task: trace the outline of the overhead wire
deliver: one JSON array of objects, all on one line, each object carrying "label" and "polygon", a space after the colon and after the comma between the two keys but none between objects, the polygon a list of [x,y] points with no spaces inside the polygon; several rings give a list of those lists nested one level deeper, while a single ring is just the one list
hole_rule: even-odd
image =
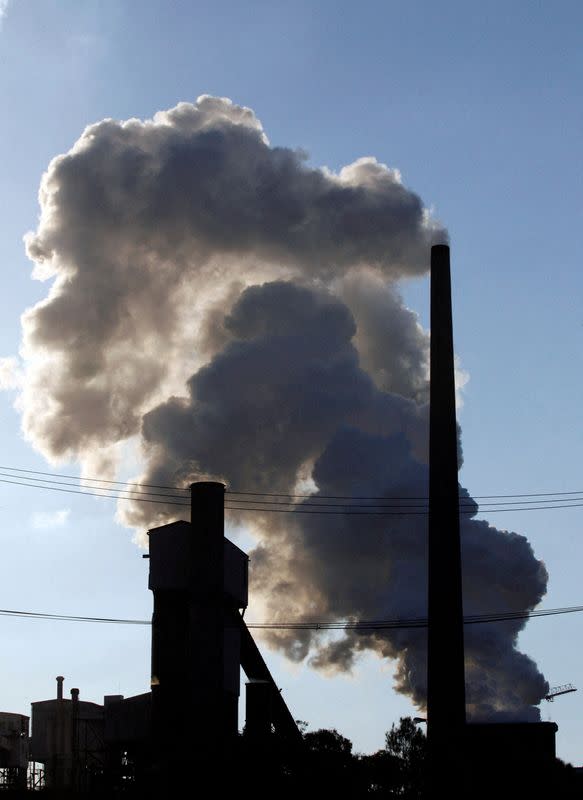
[{"label": "overhead wire", "polygon": [[[303,507],[295,507],[291,509],[259,508],[224,506],[228,510],[279,513],[328,515],[361,516],[429,516],[429,510],[417,511],[345,511],[341,510],[333,511],[322,511],[304,510]],[[581,503],[563,504],[543,506],[499,508],[492,509],[488,508],[484,513],[493,513],[548,510],[583,507],[583,502]],[[466,510],[460,508],[460,514],[473,515],[479,513],[479,507]]]},{"label": "overhead wire", "polygon": [[[265,623],[247,623],[248,627],[268,630],[281,628],[292,629],[340,630],[344,629],[369,630],[427,627],[428,621],[426,617],[420,617],[411,619],[395,620],[374,620],[347,622],[340,621],[334,622],[315,622],[311,621],[301,622]],[[519,620],[533,617],[552,616],[579,612],[583,611],[583,606],[568,607],[527,611],[503,612],[475,615],[465,615],[463,619],[464,624],[476,624]]]},{"label": "overhead wire", "polygon": [[0,483],[13,484],[33,488],[50,490],[63,492],[71,494],[75,494],[98,497],[117,500],[121,499],[130,500],[138,500],[141,502],[155,503],[167,505],[186,506],[190,506],[190,503],[184,503],[173,501],[164,501],[145,498],[127,497],[123,497],[119,495],[104,494],[83,490],[78,490],[61,488],[57,486],[39,486],[35,484],[9,480],[2,478]]},{"label": "overhead wire", "polygon": [[[126,491],[126,493],[145,495],[168,498],[185,499],[184,496],[154,492],[143,491],[138,489],[133,489],[129,490],[104,488],[103,491],[112,491],[119,492]],[[64,481],[50,480],[52,479],[34,478],[30,477],[25,480],[36,482],[66,486],[78,486],[83,484],[81,479],[75,483],[71,483]],[[0,476],[7,478],[12,478],[17,477],[5,472],[0,471]],[[93,486],[89,486],[86,488],[100,490],[100,487]],[[36,484],[27,484],[31,486]],[[38,487],[42,489],[47,487]]]},{"label": "overhead wire", "polygon": [[[239,491],[231,489],[227,489],[225,494],[230,496],[239,495],[253,497],[270,497],[300,499],[313,499],[351,501],[379,501],[394,500],[398,501],[425,500],[429,499],[428,495],[416,496],[360,496],[338,495],[321,495],[294,493],[280,493]],[[84,482],[103,483],[125,487],[141,487],[131,492],[146,488],[151,488],[172,491],[188,492],[188,487],[140,483],[62,474],[0,465],[0,470],[10,472],[17,472],[61,478]],[[472,500],[502,499],[511,498],[562,497],[577,495],[583,496],[583,489],[567,491],[499,494],[479,495],[472,495]],[[235,503],[244,501],[232,499]],[[461,497],[461,501],[471,499]]]},{"label": "overhead wire", "polygon": [[[256,622],[246,622],[247,627],[252,629],[273,630],[380,630],[427,627],[428,622],[426,616],[417,618],[343,621],[316,621],[312,620],[302,621]],[[0,609],[0,616],[24,619],[36,619],[52,621],[63,621],[142,626],[151,626],[151,621],[147,620],[86,616],[15,610],[11,609]],[[583,611],[583,605],[528,611],[514,611],[469,615],[464,616],[464,624],[480,624],[518,620],[575,613]]]},{"label": "overhead wire", "polygon": [[87,481],[120,485],[127,486],[139,486],[149,488],[165,489],[179,491],[189,491],[183,487],[146,484],[112,480],[99,478],[93,478],[82,476],[78,476],[55,473],[0,465],[0,470],[12,472],[19,472],[37,475],[65,478],[80,481]]},{"label": "overhead wire", "polygon": [[[583,494],[583,490],[579,490],[556,492],[522,493],[482,495],[471,495],[475,499],[492,499],[496,498],[533,497],[576,495]],[[313,498],[314,494],[293,494],[279,493],[257,492],[246,492],[231,490],[227,490],[228,494],[251,496],[285,497],[300,498]],[[360,500],[364,501],[369,500],[386,500],[387,496],[356,496],[338,495],[334,496],[320,495],[324,499],[337,499]],[[389,499],[402,500],[428,500],[429,496],[414,496],[400,497],[394,496]]]},{"label": "overhead wire", "polygon": [[152,621],[144,620],[111,618],[91,617],[61,614],[53,614],[45,612],[34,612],[20,611],[8,609],[0,609],[0,616],[31,619],[37,619],[61,621],[88,622],[107,624],[118,624],[144,626],[150,626]]},{"label": "overhead wire", "polygon": [[[395,504],[382,502],[369,504],[358,503],[354,504],[349,502],[343,503],[302,502],[300,507],[339,508],[351,509],[355,508],[374,509],[380,508],[401,509],[417,509],[428,510],[428,501],[422,504],[405,505],[402,503]],[[560,500],[534,500],[508,501],[493,503],[477,503],[470,497],[460,497],[459,502],[461,507],[468,506],[473,508],[478,505],[482,507],[505,505],[543,504],[555,502]],[[293,501],[272,501],[229,499],[228,502],[233,502],[241,504],[269,505],[298,505]],[[583,501],[583,494],[578,495],[580,496],[572,498],[572,502],[579,500]],[[309,499],[316,501],[320,499],[316,494]],[[383,498],[389,500],[392,498]]]},{"label": "overhead wire", "polygon": [[[224,509],[232,511],[250,511],[258,513],[278,513],[359,516],[426,516],[430,513],[428,507],[418,507],[422,510],[409,510],[417,506],[379,504],[370,505],[305,503],[297,504],[291,502],[280,504],[257,500],[254,505],[241,505],[241,501],[228,498]],[[3,471],[0,483],[111,499],[144,502],[155,504],[189,507],[190,503],[185,497],[185,502],[179,501],[180,496],[129,489],[116,489],[94,486],[85,488],[80,484],[23,476],[24,480],[12,480],[20,476],[5,477],[9,474]],[[556,500],[536,501],[523,501],[527,503],[540,503],[540,505],[524,505],[520,503],[494,504],[502,507],[484,509],[487,514],[517,511],[551,510],[583,507],[583,495],[561,503]],[[460,513],[473,515],[479,512],[480,504],[468,502],[464,505],[460,505]],[[272,507],[275,505],[286,505],[292,507],[286,508]],[[81,485],[82,489],[63,488]]]}]

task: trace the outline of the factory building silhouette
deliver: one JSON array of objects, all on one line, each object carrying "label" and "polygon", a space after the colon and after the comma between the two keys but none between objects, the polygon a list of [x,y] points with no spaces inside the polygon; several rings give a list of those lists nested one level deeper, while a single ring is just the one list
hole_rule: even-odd
[{"label": "factory building silhouette", "polygon": [[[166,785],[180,763],[202,768],[238,748],[238,719],[241,667],[247,676],[245,737],[250,746],[264,747],[273,730],[289,750],[301,754],[303,743],[301,734],[242,616],[248,604],[248,556],[224,536],[224,484],[206,481],[191,485],[191,517],[149,530],[149,588],[153,594],[151,691],[134,697],[106,696],[102,705],[83,701],[77,688],[64,698],[62,677],[57,678],[56,698],[32,703],[32,731],[27,752],[28,717],[0,713],[0,764],[4,765],[7,786],[24,787],[29,760],[29,785],[43,783],[47,788],[87,791],[99,786],[120,788],[144,778],[156,785]],[[465,698],[461,551],[460,546],[458,476],[449,246],[437,245],[431,251],[430,482],[428,569],[428,685],[427,708],[430,796],[458,791],[481,775],[485,787],[497,773],[528,772],[541,781],[555,763],[555,723],[467,724]]]},{"label": "factory building silhouette", "polygon": [[[175,779],[178,763],[212,764],[218,754],[235,749],[237,740],[241,667],[247,676],[246,707],[246,737],[260,743],[274,730],[292,751],[302,747],[302,736],[241,615],[248,602],[248,556],[224,536],[224,484],[201,481],[191,486],[192,521],[178,521],[149,530],[149,587],[153,592],[151,692],[127,698],[120,695],[105,696],[102,704],[83,701],[77,688],[70,689],[71,699],[64,697],[62,675],[57,678],[56,698],[32,703],[32,727],[29,752],[26,747],[17,762],[15,748],[8,748],[15,768],[7,784],[14,788],[26,785],[27,760],[32,763],[28,782],[51,789],[85,791],[121,787],[146,780],[167,788]],[[17,715],[0,715],[0,727],[5,719],[14,717],[18,731],[28,735],[28,718]]]}]

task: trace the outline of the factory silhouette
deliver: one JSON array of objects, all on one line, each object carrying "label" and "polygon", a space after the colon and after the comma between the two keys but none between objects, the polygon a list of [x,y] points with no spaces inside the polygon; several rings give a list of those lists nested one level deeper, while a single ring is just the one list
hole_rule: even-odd
[{"label": "factory silhouette", "polygon": [[[32,703],[30,737],[28,716],[0,712],[0,785],[9,793],[40,791],[54,797],[93,794],[101,796],[185,796],[224,788],[248,791],[255,796],[319,796],[333,785],[338,796],[398,796],[373,781],[357,786],[345,761],[329,762],[327,767],[315,758],[275,682],[243,617],[248,601],[248,556],[224,536],[224,484],[205,480],[191,485],[191,517],[149,530],[149,589],[153,592],[151,691],[132,697],[107,695],[101,704],[84,701],[76,687],[66,696],[63,676],[57,677],[56,697]],[[428,559],[427,750],[422,779],[410,793],[397,793],[403,797],[564,797],[576,796],[575,776],[558,765],[555,752],[555,722],[467,723],[466,714],[457,447],[449,247],[439,244],[431,249],[430,457]],[[241,668],[246,675],[244,732],[238,730]]]}]

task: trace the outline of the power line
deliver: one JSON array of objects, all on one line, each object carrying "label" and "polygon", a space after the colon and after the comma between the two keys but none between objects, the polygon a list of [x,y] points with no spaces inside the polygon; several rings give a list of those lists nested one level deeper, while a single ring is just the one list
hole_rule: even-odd
[{"label": "power line", "polygon": [[[409,496],[405,497],[397,496],[360,496],[338,495],[334,496],[324,495],[241,491],[227,489],[226,495],[238,495],[254,497],[284,497],[298,499],[356,501],[385,501],[389,500],[408,501],[417,500],[421,501],[428,500],[428,496]],[[0,465],[0,470],[63,478],[78,481],[89,481],[95,483],[104,483],[126,487],[152,488],[173,491],[188,492],[188,488],[176,486],[136,483],[97,478],[83,477],[20,468]],[[565,497],[575,495],[583,495],[583,489],[570,491],[476,495],[472,495],[473,500],[480,500],[514,498],[556,497]],[[461,501],[468,500],[470,498],[460,498]],[[233,502],[244,502],[241,500],[233,500]]]},{"label": "power line", "polygon": [[[353,504],[348,502],[338,503],[302,502],[301,507],[335,508],[346,509],[358,508],[371,509],[383,508],[396,509],[417,509],[428,510],[428,503],[408,505],[381,502],[369,504],[359,503]],[[472,508],[479,505],[478,507],[523,505],[527,503],[532,504],[545,504],[559,502],[559,498],[547,500],[538,500],[504,501],[488,503],[476,503],[471,497],[465,498],[460,496],[459,501],[461,507],[467,506]],[[272,505],[296,506],[295,501],[247,500],[235,498],[227,501],[241,504]],[[583,501],[583,493],[567,502]],[[310,500],[319,500],[319,496],[312,496]]]},{"label": "power line", "polygon": [[[419,511],[344,511],[340,510],[336,511],[321,511],[303,510],[301,506],[290,509],[262,508],[225,506],[227,510],[262,512],[273,513],[307,514],[324,515],[363,516],[429,516],[429,510]],[[520,507],[485,509],[487,514],[495,513],[529,511],[536,511],[583,507],[583,503],[574,503],[572,504],[562,504],[542,506],[524,507]],[[479,508],[466,510],[460,509],[460,514],[473,515],[479,513]]]},{"label": "power line", "polygon": [[[157,497],[161,497],[173,499],[185,499],[185,497],[180,495],[175,495],[157,492],[150,492],[137,489],[125,490],[126,489],[103,488],[96,486],[88,486],[87,489],[94,489],[100,491],[131,492],[132,496],[135,494],[140,494]],[[82,479],[78,479],[75,483],[71,483],[64,481],[59,481],[52,479],[46,479],[34,477],[27,477],[25,480],[62,486],[82,486]],[[0,476],[10,478],[21,477],[15,476],[7,472],[0,471]],[[47,487],[38,487],[42,489]],[[33,484],[25,484],[28,485],[35,485]]]},{"label": "power line", "polygon": [[[259,513],[279,513],[356,516],[428,516],[430,510],[402,510],[408,507],[394,506],[395,510],[376,510],[377,506],[359,506],[362,510],[345,510],[343,506],[337,510],[314,510],[305,508],[304,504],[290,508],[256,507],[261,505],[261,501],[257,501],[257,506],[243,506],[225,505],[225,510],[236,511],[247,511]],[[46,481],[58,485],[42,485],[4,478],[0,478],[0,483],[23,486],[24,487],[49,490],[116,500],[130,500],[155,504],[189,507],[190,502],[181,502],[170,499],[158,500],[148,497],[122,494],[123,490],[115,490],[118,494],[107,494],[107,489],[102,490],[98,487],[90,487],[98,491],[92,491],[62,488],[74,485],[55,481]],[[583,503],[575,502],[582,498],[575,498],[570,502],[560,504],[552,500],[546,501],[547,505],[513,507],[491,508],[486,509],[487,514],[517,511],[528,511],[551,510],[583,507]],[[480,510],[472,505],[468,509],[460,508],[460,513],[474,515]],[[42,479],[28,478],[29,482]],[[172,499],[173,495],[160,495]]]},{"label": "power line", "polygon": [[167,505],[190,506],[190,503],[185,503],[170,501],[164,501],[138,497],[124,497],[120,495],[115,495],[101,494],[94,492],[60,488],[56,486],[39,486],[35,484],[27,483],[20,481],[15,481],[4,479],[0,479],[0,483],[10,484],[23,486],[31,488],[51,490],[80,495],[100,497],[108,499],[113,499],[136,500],[142,502],[146,502]]},{"label": "power line", "polygon": [[[340,630],[344,629],[365,630],[376,630],[383,629],[427,627],[428,621],[426,617],[420,617],[411,619],[395,620],[377,620],[346,622],[312,622],[254,623],[247,623],[248,627],[268,630],[281,628],[282,626],[286,629],[311,630]],[[568,607],[551,609],[543,609],[527,612],[520,611],[514,612],[504,612],[476,615],[464,615],[464,624],[478,624],[526,619],[533,617],[552,616],[583,611],[583,606]]]},{"label": "power line", "polygon": [[[266,623],[262,622],[247,622],[247,627],[252,629],[275,630],[379,630],[406,628],[426,628],[428,623],[426,616],[407,619],[392,619],[347,621],[298,621]],[[36,619],[52,621],[63,621],[142,626],[150,626],[152,621],[146,620],[96,617],[24,611],[8,609],[0,609],[0,616],[24,619]],[[583,605],[549,609],[541,609],[532,611],[500,612],[476,615],[465,615],[463,624],[479,624],[519,620],[547,616],[552,616],[575,613],[583,611]]]},{"label": "power line", "polygon": [[30,619],[37,619],[61,621],[88,622],[106,624],[118,624],[144,626],[151,626],[151,622],[146,620],[123,619],[113,618],[88,617],[72,615],[56,614],[52,614],[44,612],[30,612],[5,609],[0,609],[0,616]]},{"label": "power line", "polygon": [[[339,495],[335,496],[307,494],[294,494],[259,492],[242,492],[231,490],[227,490],[227,494],[235,495],[254,496],[302,498],[313,499],[316,497],[329,500],[355,500],[362,501],[385,500],[389,499],[398,500],[429,500],[429,496],[408,496],[404,497],[392,496],[357,496]],[[472,495],[472,499],[516,498],[545,497],[575,495],[579,495],[583,494],[583,490],[575,490],[577,491],[554,492],[524,493],[480,495]]]},{"label": "power line", "polygon": [[0,470],[12,472],[21,472],[31,474],[65,478],[80,481],[87,481],[120,485],[127,486],[139,486],[147,488],[152,488],[173,490],[180,491],[189,491],[183,487],[133,483],[121,481],[116,481],[105,479],[84,477],[47,472],[0,465]]}]

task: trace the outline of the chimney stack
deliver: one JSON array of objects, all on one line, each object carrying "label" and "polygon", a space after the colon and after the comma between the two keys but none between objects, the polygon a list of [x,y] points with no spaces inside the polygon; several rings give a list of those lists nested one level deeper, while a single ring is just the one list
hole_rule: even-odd
[{"label": "chimney stack", "polygon": [[194,646],[200,660],[197,670],[204,690],[200,684],[190,687],[195,697],[193,706],[197,708],[202,723],[201,728],[205,735],[195,744],[202,753],[207,747],[209,754],[220,751],[223,735],[224,661],[225,612],[224,605],[224,505],[225,485],[219,482],[202,481],[191,484],[191,524],[196,550],[196,556],[200,563],[205,565],[205,587],[197,602],[191,606],[190,614],[191,624],[194,623],[193,638]]},{"label": "chimney stack", "polygon": [[57,684],[57,700],[62,700],[63,698],[63,687],[64,677],[62,676],[57,676],[56,680]]},{"label": "chimney stack", "polygon": [[79,778],[80,774],[79,767],[79,688],[71,688],[71,726],[70,730],[71,740],[71,783],[73,788],[78,790],[79,786]]},{"label": "chimney stack", "polygon": [[430,411],[430,454],[428,562],[428,679],[427,698],[428,740],[430,763],[431,795],[443,789],[446,795],[454,794],[455,775],[460,773],[460,750],[465,722],[465,688],[462,591],[459,510],[457,440],[449,246],[437,245],[431,248]]},{"label": "chimney stack", "polygon": [[195,533],[198,556],[208,568],[208,587],[219,607],[223,604],[224,544],[224,505],[225,485],[219,482],[207,481],[202,481],[190,484],[191,498],[191,524]]},{"label": "chimney stack", "polygon": [[[190,487],[192,500],[191,522],[179,521],[150,530],[150,565],[149,588],[153,591],[154,603],[152,622],[152,714],[154,739],[162,772],[177,759],[177,741],[183,758],[191,758],[191,753],[197,753],[197,760],[201,765],[222,751],[225,686],[224,496],[225,488],[222,483],[205,481],[195,483]],[[229,719],[235,718],[236,734],[236,706],[231,702]]]}]

